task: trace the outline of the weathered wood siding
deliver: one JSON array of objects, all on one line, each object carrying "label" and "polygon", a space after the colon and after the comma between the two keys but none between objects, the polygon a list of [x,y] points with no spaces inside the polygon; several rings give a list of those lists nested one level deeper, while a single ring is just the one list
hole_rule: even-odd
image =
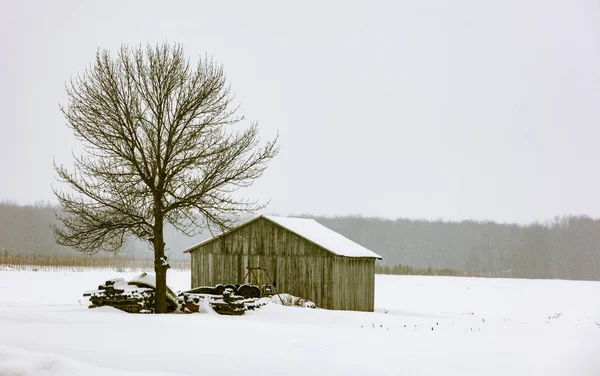
[{"label": "weathered wood siding", "polygon": [[247,271],[246,267],[261,267],[266,269],[280,293],[287,293],[313,301],[319,308],[373,311],[374,291],[374,259],[364,258],[352,258],[337,256],[317,245],[264,218],[259,218],[196,248],[191,251],[192,263],[192,287],[207,286],[230,283],[241,283]]},{"label": "weathered wood siding", "polygon": [[331,309],[340,310],[344,310],[367,311],[372,312],[374,308],[375,259],[371,258],[354,258],[335,256],[333,267],[333,303]]}]

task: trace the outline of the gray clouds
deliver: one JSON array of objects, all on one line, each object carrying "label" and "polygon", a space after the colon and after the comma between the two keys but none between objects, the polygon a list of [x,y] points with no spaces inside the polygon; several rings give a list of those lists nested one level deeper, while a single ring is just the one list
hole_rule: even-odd
[{"label": "gray clouds", "polygon": [[64,100],[64,82],[90,64],[98,47],[115,50],[121,43],[135,44],[165,40],[182,42],[189,57],[207,54],[222,62],[248,120],[258,120],[265,140],[280,132],[282,151],[265,175],[246,194],[272,200],[268,211],[280,213],[344,214],[353,213],[376,216],[460,219],[467,218],[525,222],[567,213],[600,216],[600,175],[597,171],[600,105],[600,12],[595,1],[504,1],[492,2],[435,0],[418,2],[303,2],[292,5],[281,2],[179,2],[168,4],[164,2],[33,2],[0,4],[0,34],[3,56],[0,60],[0,106],[3,121],[0,130],[0,198],[26,203],[42,199],[53,200],[50,185],[53,181],[52,158],[67,165],[77,144],[65,127],[57,103]]}]

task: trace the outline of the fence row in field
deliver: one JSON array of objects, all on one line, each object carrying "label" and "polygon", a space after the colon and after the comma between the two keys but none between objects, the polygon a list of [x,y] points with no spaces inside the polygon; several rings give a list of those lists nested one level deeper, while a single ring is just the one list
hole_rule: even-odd
[{"label": "fence row in field", "polygon": [[[62,256],[52,255],[5,255],[0,252],[0,265],[15,270],[52,271],[74,271],[97,270],[130,270],[151,271],[155,268],[153,260],[147,259],[137,259],[117,257]],[[181,270],[190,269],[190,261],[182,260],[170,260],[169,263],[172,269],[176,269]]]}]

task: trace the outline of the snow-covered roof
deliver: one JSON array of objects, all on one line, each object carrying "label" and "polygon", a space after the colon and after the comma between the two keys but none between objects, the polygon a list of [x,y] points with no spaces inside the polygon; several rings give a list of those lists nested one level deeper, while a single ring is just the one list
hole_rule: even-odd
[{"label": "snow-covered roof", "polygon": [[302,237],[340,256],[353,257],[368,257],[381,259],[382,257],[366,248],[354,242],[340,234],[322,225],[313,219],[284,217],[265,215],[263,217],[284,227]]},{"label": "snow-covered roof", "polygon": [[[268,215],[262,215],[237,227],[242,226],[259,218],[264,218],[281,226],[301,237],[306,239],[320,246],[337,255],[348,257],[362,257],[382,259],[382,257],[366,248],[358,244],[338,233],[322,225],[313,219],[274,216]],[[190,252],[195,248],[225,234],[223,233],[206,240],[184,252]]]}]

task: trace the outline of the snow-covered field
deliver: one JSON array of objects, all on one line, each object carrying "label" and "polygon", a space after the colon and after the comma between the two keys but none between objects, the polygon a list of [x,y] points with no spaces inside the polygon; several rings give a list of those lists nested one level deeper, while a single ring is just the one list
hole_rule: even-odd
[{"label": "snow-covered field", "polygon": [[[24,272],[0,271],[0,375],[295,375],[600,375],[600,282],[590,282],[399,276],[376,276],[376,313],[368,313],[316,310],[269,305],[240,317],[229,317],[212,314],[170,315],[131,315],[108,308],[88,310],[80,296],[84,290],[93,289],[107,279],[119,276],[130,277],[133,273],[99,272]],[[189,272],[169,271],[168,284],[176,290],[189,288]]]}]

